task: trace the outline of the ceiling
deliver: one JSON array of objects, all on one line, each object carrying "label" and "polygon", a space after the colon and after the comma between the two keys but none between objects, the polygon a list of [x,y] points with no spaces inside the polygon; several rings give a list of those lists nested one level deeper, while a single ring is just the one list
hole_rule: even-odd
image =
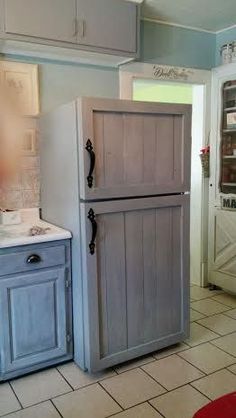
[{"label": "ceiling", "polygon": [[144,0],[143,9],[143,16],[145,17],[192,27],[216,32],[220,30],[236,24],[236,0]]}]

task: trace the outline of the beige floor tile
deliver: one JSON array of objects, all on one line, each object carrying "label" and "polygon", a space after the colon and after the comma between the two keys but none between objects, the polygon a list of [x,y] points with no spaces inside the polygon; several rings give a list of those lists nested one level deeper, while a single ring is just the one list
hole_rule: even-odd
[{"label": "beige floor tile", "polygon": [[226,312],[225,311],[225,315],[226,315],[234,319],[236,319],[236,309],[231,309],[233,310],[230,310]]},{"label": "beige floor tile", "polygon": [[227,368],[233,373],[236,374],[236,364],[233,365]]},{"label": "beige floor tile", "polygon": [[16,394],[24,408],[32,405],[49,399],[56,396],[72,391],[71,387],[67,383],[56,369],[50,369],[45,371],[37,373],[15,380],[11,382]]},{"label": "beige floor tile", "polygon": [[59,414],[53,405],[50,401],[48,401],[32,407],[27,408],[12,414],[6,416],[6,418],[60,418]]},{"label": "beige floor tile", "polygon": [[236,391],[236,376],[231,373],[230,371],[226,370],[222,370],[217,372],[192,383],[192,385],[202,393],[211,399],[214,400],[226,394]]},{"label": "beige floor tile", "polygon": [[165,390],[156,382],[143,371],[140,369],[137,369],[123,373],[118,376],[107,379],[102,381],[101,384],[121,406],[125,409],[146,401],[165,392]]},{"label": "beige floor tile", "polygon": [[214,291],[210,291],[209,288],[202,288],[198,286],[192,286],[190,290],[191,299],[195,300],[199,300],[212,297],[213,296],[217,295],[221,293],[223,292],[218,290]]},{"label": "beige floor tile", "polygon": [[105,371],[94,374],[90,374],[86,372],[84,372],[74,363],[73,362],[57,367],[60,372],[65,378],[69,384],[74,388],[72,389],[78,389],[85,386],[95,383],[103,379],[114,376],[117,374],[112,370],[105,370]]},{"label": "beige floor tile", "polygon": [[7,383],[2,383],[0,386],[0,416],[19,410],[21,407],[9,384]]},{"label": "beige floor tile", "polygon": [[223,336],[225,335],[236,331],[236,320],[233,319],[223,314],[218,314],[213,316],[199,320],[198,319],[198,323],[221,335]]},{"label": "beige floor tile", "polygon": [[192,418],[195,413],[204,406],[209,403],[209,400],[195,389],[189,385],[182,387],[161,396],[149,402],[166,418]]},{"label": "beige floor tile", "polygon": [[205,375],[202,373],[193,366],[185,361],[181,358],[174,354],[173,356],[162,359],[144,366],[141,368],[144,370],[163,386],[168,390],[172,390],[180,386],[184,385]]},{"label": "beige floor tile", "polygon": [[138,359],[123,363],[118,366],[115,367],[115,369],[118,374],[134,369],[151,362],[156,360],[155,359],[153,356],[146,356],[144,357],[138,358]]},{"label": "beige floor tile", "polygon": [[187,341],[186,339],[186,343],[192,347],[203,343],[214,339],[218,337],[218,334],[217,334],[210,330],[196,323],[192,323],[191,325],[190,332],[190,337]]},{"label": "beige floor tile", "polygon": [[214,346],[209,343],[206,343],[183,352],[179,353],[179,356],[186,360],[204,372],[208,374],[214,372],[230,365],[236,361],[233,357]]},{"label": "beige floor tile", "polygon": [[213,344],[220,348],[226,352],[234,356],[236,356],[236,333],[235,333],[222,337],[218,338],[218,339],[213,341]]},{"label": "beige floor tile", "polygon": [[201,314],[202,313],[196,311],[192,309],[190,309],[190,321],[192,322],[196,321],[205,317],[205,315]]},{"label": "beige floor tile", "polygon": [[216,301],[226,305],[227,306],[232,308],[236,308],[236,296],[224,293],[225,294],[217,295],[219,296],[214,296],[213,299],[216,300]]},{"label": "beige floor tile", "polygon": [[114,416],[114,418],[161,418],[163,417],[151,406],[147,403],[144,403],[128,410],[120,413]]},{"label": "beige floor tile", "polygon": [[53,399],[53,403],[54,403],[61,414],[65,418],[104,418],[117,413],[121,411],[121,409],[113,399],[103,390],[99,384],[95,384],[70,393]]},{"label": "beige floor tile", "polygon": [[196,310],[201,313],[205,315],[212,315],[226,311],[230,309],[230,308],[214,300],[210,299],[203,299],[203,300],[192,302],[191,305],[192,309]]},{"label": "beige floor tile", "polygon": [[180,344],[174,345],[169,347],[165,349],[163,349],[153,354],[154,358],[158,360],[169,356],[176,353],[180,352],[189,348],[190,347],[186,345],[188,344],[182,343]]}]

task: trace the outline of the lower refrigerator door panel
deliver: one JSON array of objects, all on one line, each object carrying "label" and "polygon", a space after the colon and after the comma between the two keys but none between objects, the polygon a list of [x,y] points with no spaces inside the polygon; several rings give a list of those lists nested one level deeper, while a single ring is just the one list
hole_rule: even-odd
[{"label": "lower refrigerator door panel", "polygon": [[181,341],[188,335],[189,327],[189,195],[172,195],[174,196],[144,198],[128,200],[88,203],[81,203],[82,264],[86,366],[89,371],[97,371]]}]

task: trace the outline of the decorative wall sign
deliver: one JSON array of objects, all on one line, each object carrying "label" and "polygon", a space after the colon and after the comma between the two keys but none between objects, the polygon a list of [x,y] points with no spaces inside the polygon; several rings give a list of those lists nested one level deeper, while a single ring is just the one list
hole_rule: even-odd
[{"label": "decorative wall sign", "polygon": [[17,105],[25,116],[37,116],[39,113],[39,94],[38,71],[38,65],[16,62],[4,61],[0,61],[0,77],[1,81],[8,91],[11,98],[15,101]]},{"label": "decorative wall sign", "polygon": [[221,197],[221,208],[224,210],[232,211],[236,211],[236,198],[232,197]]},{"label": "decorative wall sign", "polygon": [[186,81],[193,73],[191,70],[183,68],[170,67],[154,65],[153,68],[153,74],[155,78],[165,80],[179,80]]}]

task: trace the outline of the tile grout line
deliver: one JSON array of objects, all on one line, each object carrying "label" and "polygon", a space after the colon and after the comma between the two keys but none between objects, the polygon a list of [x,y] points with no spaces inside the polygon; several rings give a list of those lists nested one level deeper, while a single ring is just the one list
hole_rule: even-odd
[{"label": "tile grout line", "polygon": [[108,396],[109,394],[109,397],[123,410],[119,412],[121,412],[125,410],[121,405],[113,396],[114,395],[111,395],[107,389],[102,386],[103,385],[99,383],[101,382],[97,382],[97,383],[100,387],[101,388],[105,391]]},{"label": "tile grout line", "polygon": [[235,334],[236,334],[236,330],[233,331],[223,335],[221,335],[217,338],[215,338],[209,341],[214,341],[220,339],[218,338],[223,338],[230,335]]},{"label": "tile grout line", "polygon": [[166,418],[157,408],[148,401],[148,403],[154,410],[154,411],[158,412],[161,416],[161,417]]},{"label": "tile grout line", "polygon": [[161,386],[161,388],[165,390],[165,392],[169,390],[166,388],[160,383],[152,376],[145,370],[140,367],[141,370],[150,378],[156,383]]},{"label": "tile grout line", "polygon": [[210,344],[219,349],[226,354],[236,359],[236,355],[231,354],[226,351],[220,347],[219,347],[213,343],[215,342],[213,341],[217,341],[219,339],[217,339],[209,341]]},{"label": "tile grout line", "polygon": [[60,375],[71,388],[73,392],[74,390],[75,392],[75,390],[71,384],[69,382],[64,376],[61,372],[58,367],[60,366],[56,367],[56,369]]},{"label": "tile grout line", "polygon": [[55,404],[53,402],[51,398],[50,400],[49,400],[52,405],[58,413],[61,418],[65,418],[63,416]]},{"label": "tile grout line", "polygon": [[195,382],[191,382],[190,385],[190,386],[198,392],[205,397],[211,402],[212,402],[212,399],[207,395],[200,391],[199,389],[192,385],[192,383],[193,383]]},{"label": "tile grout line", "polygon": [[21,407],[21,409],[24,409],[23,405],[18,397],[18,396],[13,386],[12,385],[11,381],[7,382],[9,383],[9,385],[13,392],[15,396]]},{"label": "tile grout line", "polygon": [[[164,393],[163,394],[171,392],[177,389],[187,385],[196,380],[198,380],[201,378],[194,379],[184,383],[172,389],[169,389],[164,386],[160,383],[147,372],[145,371],[146,374],[162,387],[164,388],[166,392]],[[207,376],[206,374],[199,369],[198,369],[190,363],[186,361],[188,363],[193,367],[197,369],[200,372],[204,374],[205,375],[200,377],[203,378]],[[155,396],[158,397],[162,395],[162,394]],[[185,361],[182,357],[181,359]]]},{"label": "tile grout line", "polygon": [[197,322],[201,320],[197,320],[194,322],[198,325],[202,326],[203,327],[209,331],[213,332],[214,333],[218,336],[221,337],[222,335],[217,332],[212,330],[206,326],[200,323]]}]

